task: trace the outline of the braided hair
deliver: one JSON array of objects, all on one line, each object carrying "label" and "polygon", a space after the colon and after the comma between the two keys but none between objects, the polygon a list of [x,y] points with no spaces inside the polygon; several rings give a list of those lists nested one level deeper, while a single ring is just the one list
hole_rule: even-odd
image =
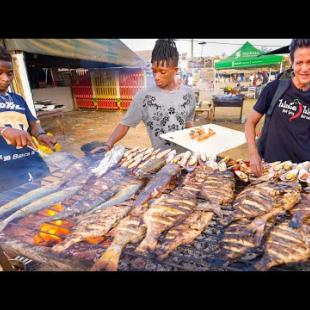
[{"label": "braided hair", "polygon": [[178,64],[179,58],[179,54],[175,43],[174,40],[170,39],[158,39],[155,44],[155,46],[152,52],[151,63],[156,63],[158,67],[160,65],[173,66],[177,66]]}]

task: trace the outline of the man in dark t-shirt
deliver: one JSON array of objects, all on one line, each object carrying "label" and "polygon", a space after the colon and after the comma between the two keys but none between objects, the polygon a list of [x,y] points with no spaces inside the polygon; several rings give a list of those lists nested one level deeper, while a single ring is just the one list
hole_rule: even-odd
[{"label": "man in dark t-shirt", "polygon": [[[297,163],[310,160],[310,39],[293,39],[290,48],[290,58],[294,74],[289,87],[278,101],[273,112],[271,117],[265,146],[264,159],[267,162],[282,161],[290,160]],[[258,176],[262,175],[262,167],[261,158],[258,152],[255,142],[255,128],[258,122],[267,111],[269,107],[277,88],[279,81],[276,80],[266,85],[248,118],[245,128],[245,132],[250,156],[250,164],[252,172]]]},{"label": "man in dark t-shirt", "polygon": [[13,71],[12,59],[9,53],[4,49],[0,47],[0,192],[4,191],[44,176],[49,173],[48,167],[36,151],[36,147],[32,139],[31,135],[36,136],[39,142],[44,144],[54,149],[55,139],[47,136],[35,117],[31,112],[27,104],[23,98],[17,94],[13,93],[7,92],[9,86],[13,79],[14,74]]}]

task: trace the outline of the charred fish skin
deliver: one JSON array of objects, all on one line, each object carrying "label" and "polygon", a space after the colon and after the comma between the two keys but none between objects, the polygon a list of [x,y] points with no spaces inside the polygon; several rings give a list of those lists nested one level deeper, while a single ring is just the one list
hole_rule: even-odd
[{"label": "charred fish skin", "polygon": [[157,245],[159,236],[165,231],[173,226],[178,224],[182,222],[190,213],[192,213],[197,203],[196,198],[196,192],[191,193],[190,197],[185,197],[184,193],[189,194],[188,191],[181,188],[175,190],[171,193],[166,195],[162,195],[158,198],[153,201],[150,206],[148,210],[144,213],[143,218],[145,224],[147,228],[146,235],[144,239],[136,249],[137,252],[141,253],[145,253],[148,251],[154,251]]},{"label": "charred fish skin", "polygon": [[100,211],[95,214],[89,215],[80,220],[74,228],[71,234],[62,242],[55,245],[52,250],[57,253],[61,253],[73,245],[89,238],[103,237],[115,226],[118,221],[127,215],[131,208],[129,205],[121,205],[119,206],[114,206]]},{"label": "charred fish skin", "polygon": [[193,242],[205,229],[209,224],[214,213],[208,212],[199,211],[195,211],[186,218],[184,222],[179,225],[172,228],[168,231],[163,242],[157,250],[156,249],[157,259],[161,261],[165,259],[176,249],[181,245],[185,244],[189,244]]},{"label": "charred fish skin", "polygon": [[81,189],[81,186],[74,186],[51,194],[37,200],[25,206],[9,216],[0,223],[0,232],[2,232],[11,221],[18,219],[23,218],[31,214],[38,212],[43,209],[47,208],[52,205],[61,202],[69,197],[73,196],[75,193]]},{"label": "charred fish skin", "polygon": [[224,171],[216,171],[208,175],[206,179],[203,183],[201,192],[199,196],[204,199],[212,203],[220,205],[228,205],[233,201],[234,197],[235,184],[235,180],[234,176],[232,172],[228,170]]},{"label": "charred fish skin", "polygon": [[255,244],[253,236],[244,234],[244,230],[245,230],[250,221],[246,219],[243,219],[239,221],[232,223],[225,231],[224,236],[220,243],[221,247],[220,258],[221,256],[224,260],[233,261],[238,259],[248,252],[251,249],[255,248]]},{"label": "charred fish skin", "polygon": [[102,270],[111,271],[117,271],[121,254],[123,249],[127,244],[132,243],[136,243],[140,241],[143,237],[146,229],[142,222],[141,218],[131,215],[129,215],[120,221],[118,225],[114,229],[112,234],[114,238],[112,243],[107,249],[104,253],[95,263],[91,269],[93,271],[98,271]]},{"label": "charred fish skin", "polygon": [[285,264],[292,263],[303,262],[307,261],[310,257],[310,253],[309,232],[306,226],[308,225],[303,225],[298,229],[290,228],[288,220],[278,225],[273,228],[266,242],[264,255],[260,261],[255,264],[255,268],[260,271],[266,271],[275,266]]},{"label": "charred fish skin", "polygon": [[[286,203],[290,201],[289,197],[296,197],[292,199],[299,198],[294,196],[296,195],[300,197],[301,186],[298,184],[290,184],[282,182],[274,183],[276,182],[266,182],[251,186],[247,188],[237,196],[234,204],[233,205],[234,209],[232,216],[228,219],[228,223],[244,218],[253,219],[259,216],[263,216],[265,214],[269,212],[279,204],[285,207]],[[290,208],[292,207],[291,203],[287,203]],[[288,197],[286,198],[282,199],[284,197]]]},{"label": "charred fish skin", "polygon": [[152,198],[156,197],[157,196],[166,188],[173,178],[177,176],[181,171],[181,170],[180,166],[175,164],[169,163],[164,166],[159,172],[157,172],[149,182],[142,192],[140,193],[135,201],[134,206],[137,206],[145,203]]},{"label": "charred fish skin", "polygon": [[293,228],[297,228],[301,227],[304,222],[309,218],[310,218],[310,193],[304,193],[302,194],[301,195],[301,200],[295,207],[290,210],[290,213],[293,215],[291,220],[289,224],[289,226]]}]

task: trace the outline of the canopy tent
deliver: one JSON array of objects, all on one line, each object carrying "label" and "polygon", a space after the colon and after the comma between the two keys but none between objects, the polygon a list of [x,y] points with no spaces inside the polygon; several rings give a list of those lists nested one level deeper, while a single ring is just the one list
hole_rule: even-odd
[{"label": "canopy tent", "polygon": [[44,54],[45,57],[50,56],[72,59],[72,62],[80,63],[80,66],[83,67],[91,62],[111,64],[112,67],[116,65],[120,66],[141,67],[145,66],[145,62],[137,55],[118,39],[4,39],[6,47],[9,51],[21,51],[37,55],[42,59]]},{"label": "canopy tent", "polygon": [[275,55],[266,55],[260,50],[256,48],[250,43],[246,42],[245,44],[230,56],[225,59],[219,61],[215,63],[215,70],[234,69],[242,69],[258,67],[267,67],[281,64],[283,60],[283,56]]}]

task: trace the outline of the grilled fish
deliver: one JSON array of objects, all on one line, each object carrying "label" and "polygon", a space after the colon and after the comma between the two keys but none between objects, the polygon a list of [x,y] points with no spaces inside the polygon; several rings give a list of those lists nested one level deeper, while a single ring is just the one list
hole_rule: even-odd
[{"label": "grilled fish", "polygon": [[226,205],[232,202],[234,198],[235,180],[234,176],[232,172],[228,170],[224,171],[219,171],[217,170],[207,176],[203,183],[201,192],[199,196],[212,204],[219,205]]},{"label": "grilled fish", "polygon": [[[98,271],[104,269],[108,271],[116,271],[118,268],[119,260],[123,249],[127,244],[132,243],[137,243],[142,239],[145,234],[146,228],[143,224],[142,217],[131,214],[126,217],[122,219],[119,223],[113,230],[110,234],[114,237],[113,241],[102,256],[96,262],[91,269],[93,271]],[[137,208],[141,209],[140,206]]]},{"label": "grilled fish", "polygon": [[310,218],[310,193],[305,193],[301,194],[301,201],[294,208],[290,210],[290,212],[293,216],[291,220],[289,225],[293,228],[297,228],[301,226],[304,222],[306,219]]},{"label": "grilled fish", "polygon": [[61,184],[57,183],[59,184],[55,184],[48,186],[40,187],[25,194],[5,204],[0,207],[0,218],[10,213],[14,212],[20,208],[34,201],[52,193],[56,191],[60,188]]},{"label": "grilled fish", "polygon": [[171,163],[167,163],[159,172],[157,172],[144,189],[138,196],[135,201],[134,206],[138,206],[138,205],[146,203],[146,202],[162,193],[174,177],[176,177],[178,173],[179,174],[181,170],[179,166]]},{"label": "grilled fish", "polygon": [[242,219],[237,222],[231,224],[225,230],[224,236],[220,243],[221,247],[221,256],[226,260],[235,260],[246,253],[250,249],[255,247],[254,239],[252,235],[248,235],[244,234],[246,228],[250,221],[246,219]]},{"label": "grilled fish", "polygon": [[254,239],[256,244],[259,245],[264,235],[265,227],[268,221],[277,217],[277,216],[285,214],[289,210],[290,210],[300,201],[301,197],[300,192],[293,190],[287,190],[283,195],[278,198],[273,209],[265,214],[259,216],[254,219],[247,227],[245,234],[255,234]]},{"label": "grilled fish", "polygon": [[149,160],[142,166],[136,170],[134,174],[138,177],[145,177],[157,172],[163,167],[165,166],[166,162],[165,158],[154,158],[156,159]]},{"label": "grilled fish", "polygon": [[75,187],[70,187],[60,191],[50,194],[23,207],[17,211],[12,214],[1,222],[0,223],[0,232],[4,230],[9,223],[16,219],[24,218],[25,217],[29,215],[37,212],[48,207],[67,199],[72,196],[81,189],[81,186],[73,186]]},{"label": "grilled fish", "polygon": [[213,213],[209,212],[195,211],[185,219],[183,223],[170,229],[167,233],[162,244],[161,244],[156,252],[158,260],[162,260],[168,257],[170,253],[174,251],[178,246],[185,244],[189,244],[195,240],[205,229],[209,224],[212,218]]},{"label": "grilled fish", "polygon": [[94,214],[86,216],[77,223],[72,232],[64,241],[64,242],[56,244],[52,250],[58,253],[62,252],[74,244],[82,241],[88,238],[94,238],[103,236],[108,233],[111,228],[121,219],[126,216],[131,208],[129,205],[120,205],[116,206],[110,207]]},{"label": "grilled fish", "polygon": [[265,182],[252,186],[248,187],[237,196],[234,205],[234,211],[228,221],[229,222],[244,218],[252,219],[265,214],[269,212],[280,203],[285,203],[285,199],[283,202],[281,199],[284,194],[289,193],[300,195],[301,187],[298,183],[272,182]]},{"label": "grilled fish", "polygon": [[107,201],[100,204],[89,212],[89,214],[98,212],[99,211],[103,209],[108,207],[117,205],[126,201],[127,200],[137,192],[145,183],[143,180],[139,180],[133,179],[134,180],[129,180],[129,182],[117,192],[117,194]]},{"label": "grilled fish", "polygon": [[180,223],[192,212],[196,205],[196,199],[197,191],[190,191],[183,188],[178,188],[168,194],[165,194],[154,200],[150,205],[149,209],[144,213],[143,218],[145,224],[147,228],[146,237],[136,249],[137,252],[144,253],[147,251],[154,251],[157,245],[158,239],[161,233]]},{"label": "grilled fish", "polygon": [[264,255],[260,261],[255,264],[255,268],[261,271],[265,271],[269,269],[274,266],[291,263],[302,262],[307,261],[310,257],[310,226],[304,225],[297,229],[291,228],[288,221],[286,221],[278,225],[273,228],[266,242]]},{"label": "grilled fish", "polygon": [[[252,222],[248,219],[242,218],[242,219],[229,225],[225,230],[224,235],[220,243],[221,247],[221,251],[220,256],[226,260],[234,261],[238,259],[244,255],[249,251],[256,248],[258,246],[255,242],[254,235],[246,233],[248,225]],[[272,224],[268,222],[267,225],[268,230],[271,228]]]}]

